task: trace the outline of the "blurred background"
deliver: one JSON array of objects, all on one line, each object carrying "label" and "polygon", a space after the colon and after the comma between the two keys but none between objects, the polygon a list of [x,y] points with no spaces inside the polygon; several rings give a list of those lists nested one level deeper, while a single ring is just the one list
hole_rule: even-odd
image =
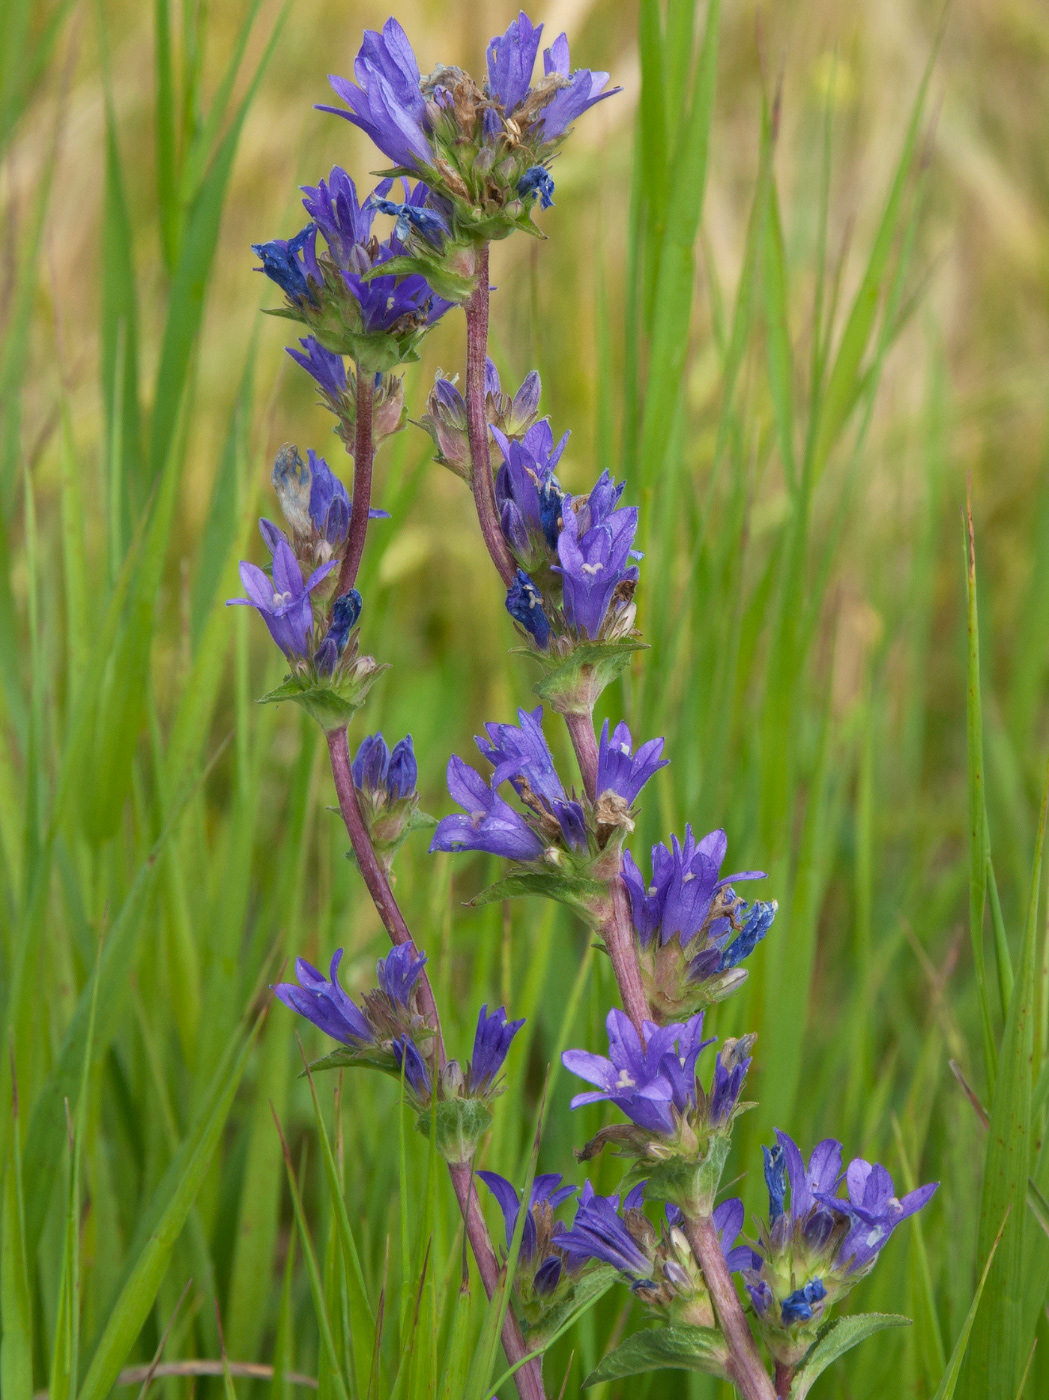
[{"label": "blurred background", "polygon": [[[1036,0],[956,0],[942,28],[939,4],[725,3],[715,57],[704,4],[563,0],[531,14],[570,38],[574,63],[608,70],[624,91],[583,118],[555,164],[556,207],[539,217],[547,242],[518,237],[493,249],[493,356],[510,388],[537,366],[555,434],[572,429],[561,478],[581,490],[608,466],[643,510],[639,624],[651,646],[601,704],[642,739],[665,733],[672,762],[648,788],[632,850],[693,828],[727,828],[730,868],[769,871],[754,893],[781,905],[743,994],[710,1016],[718,1035],[760,1032],[730,1176],[752,1212],[764,1209],[759,1144],[781,1126],[807,1148],[826,1135],[891,1169],[899,1187],[943,1182],[922,1220],[900,1232],[850,1306],[915,1318],[824,1375],[817,1394],[933,1396],[1002,1216],[983,1182],[987,1134],[947,1062],[991,1105],[1014,977],[1034,1039],[1033,1071],[1010,1073],[1014,1219],[976,1325],[963,1391],[1013,1396],[1038,1328],[1026,1395],[1049,1394],[1048,1243],[1014,1191],[1030,1169],[1049,1192],[1031,1094],[1049,1043],[1049,967],[1040,913],[1033,962],[1022,957],[1049,724],[1049,478],[1046,461],[1049,14]],[[121,1365],[220,1356],[216,1299],[230,1358],[320,1377],[323,1397],[341,1395],[324,1356],[270,1104],[287,1135],[352,1395],[444,1395],[452,1343],[478,1346],[484,1299],[477,1279],[459,1304],[460,1250],[451,1196],[388,1083],[366,1075],[317,1081],[360,1259],[360,1277],[346,1264],[294,1031],[318,1054],[321,1040],[278,1005],[246,1050],[243,1027],[286,958],[346,952],[345,985],[366,988],[385,937],[346,852],[322,745],[304,715],[252,702],[281,679],[281,661],[254,615],[225,609],[240,558],[258,558],[273,453],[288,439],[349,467],[309,381],[282,352],[290,338],[248,246],[301,228],[298,188],[341,164],[363,185],[383,161],[352,126],[313,109],[387,11],[372,4],[5,1],[0,21],[0,966],[10,1056],[3,1055],[5,1395],[103,1396]],[[411,424],[378,457],[376,500],[393,518],[374,525],[362,575],[364,647],[391,665],[350,734],[414,735],[425,809],[449,811],[442,772],[487,719],[510,720],[536,678],[520,656],[462,483],[431,462],[432,443]],[[601,1049],[612,977],[569,914],[531,902],[473,911],[463,905],[493,874],[483,858],[429,857],[419,836],[398,857],[398,894],[432,969],[452,1047],[465,1056],[482,999],[527,1017],[483,1164],[522,1180],[547,1066],[567,1043]],[[511,4],[406,0],[397,10],[426,72],[443,60],[481,72],[485,42],[514,15]],[[554,1345],[548,1387],[573,1395],[611,1343],[645,1321],[617,1287]],[[538,1167],[583,1181],[571,1152],[607,1119],[598,1107],[569,1115],[570,1083],[554,1070]],[[464,319],[450,313],[404,379],[410,417],[419,418],[436,368],[461,369]],[[595,1395],[717,1397],[717,1382],[677,1372],[597,1388]],[[962,517],[971,480],[982,684],[972,688]],[[240,1393],[306,1394],[281,1375],[234,1382]],[[173,1400],[223,1383],[175,1377],[153,1383]],[[989,1390],[982,1376],[1003,1327],[1009,1352]],[[971,822],[981,843],[985,808],[990,863],[970,860]],[[566,780],[575,777],[561,732],[548,725]],[[612,1191],[618,1163],[599,1160],[594,1184]],[[702,74],[717,71],[708,126]]]}]

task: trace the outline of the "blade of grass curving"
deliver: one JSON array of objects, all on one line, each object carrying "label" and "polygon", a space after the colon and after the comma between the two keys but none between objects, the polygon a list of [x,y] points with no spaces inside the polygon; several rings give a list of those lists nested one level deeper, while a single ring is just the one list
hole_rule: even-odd
[{"label": "blade of grass curving", "polygon": [[46,72],[66,20],[74,6],[74,0],[57,0],[41,23],[41,6],[33,0],[9,0],[0,10],[0,157],[4,153]]},{"label": "blade of grass curving", "polygon": [[289,1236],[284,1268],[273,1355],[273,1375],[270,1392],[270,1400],[284,1400],[289,1388],[284,1376],[293,1369],[295,1363],[294,1350],[295,1329],[294,1325],[293,1290],[295,1272],[297,1236],[292,1231]]},{"label": "blade of grass curving", "polygon": [[988,820],[986,810],[984,816],[984,829],[986,844],[986,886],[989,897],[997,974],[1003,1022],[1007,1015],[1014,985],[1014,974],[990,848]]},{"label": "blade of grass curving", "polygon": [[975,541],[970,488],[967,502],[965,543],[966,555],[968,660],[967,689],[967,734],[969,813],[969,915],[971,944],[982,1030],[985,1073],[990,1097],[996,1084],[997,1049],[992,1028],[984,958],[983,925],[986,896],[987,847],[983,752],[983,731],[976,579]]},{"label": "blade of grass curving", "polygon": [[471,1297],[468,1270],[464,1270],[463,1277],[456,1294],[442,1369],[444,1383],[441,1394],[443,1400],[459,1400],[464,1393],[467,1380],[470,1357],[470,1323]]},{"label": "blade of grass curving", "polygon": [[124,1285],[103,1332],[78,1395],[78,1400],[105,1400],[153,1305],[172,1252],[222,1134],[238,1086],[266,1012],[262,1013],[247,1036],[239,1026],[217,1070],[203,1109],[180,1150],[162,1180],[151,1207],[139,1226],[149,1224],[149,1233],[132,1257]]},{"label": "blade of grass curving", "polygon": [[288,1148],[279,1120],[274,1112],[274,1122],[279,1134],[292,1201],[295,1219],[301,1243],[314,1309],[325,1357],[331,1370],[331,1380],[337,1400],[349,1400],[348,1390],[340,1369],[319,1270]]},{"label": "blade of grass curving", "polygon": [[[1025,1200],[1031,1165],[1034,1130],[1031,1111],[1035,1008],[1034,997],[1038,914],[1047,806],[1049,802],[1049,764],[1047,768],[1021,958],[1004,1031],[988,1136],[981,1207],[979,1249],[988,1249],[996,1225],[1011,1204]],[[977,1314],[963,1379],[963,1395],[990,1400],[1014,1400],[1033,1333],[1025,1305],[1025,1277],[1029,1216],[1025,1209],[1014,1210],[989,1278],[986,1301]]]},{"label": "blade of grass curving", "polygon": [[178,202],[177,147],[178,106],[176,96],[171,18],[169,0],[154,0],[155,119],[157,195],[162,253],[166,270],[170,277],[174,272],[178,256],[181,213]]},{"label": "blade of grass curving", "polygon": [[666,93],[662,23],[658,0],[641,0],[639,12],[639,52],[641,67],[641,86],[638,111],[640,160],[638,168],[641,174],[647,218],[645,224],[644,247],[646,258],[643,295],[646,329],[650,332],[655,289],[658,282],[659,258],[666,227],[667,207],[668,157]]},{"label": "blade of grass curving", "polygon": [[[936,1298],[926,1245],[924,1228],[920,1213],[913,1218],[914,1229],[911,1234],[911,1246],[917,1267],[911,1270],[915,1292],[921,1303],[921,1307],[917,1331],[927,1354],[927,1371],[931,1377],[942,1376],[947,1362],[937,1309]],[[898,1118],[892,1114],[893,1133],[902,1167],[905,1188],[909,1193],[918,1185],[904,1141]]]}]

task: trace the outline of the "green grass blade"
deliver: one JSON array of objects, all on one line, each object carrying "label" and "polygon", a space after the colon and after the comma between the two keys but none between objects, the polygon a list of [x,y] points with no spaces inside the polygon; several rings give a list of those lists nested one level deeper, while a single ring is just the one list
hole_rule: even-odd
[{"label": "green grass blade", "polygon": [[997,1051],[992,1028],[984,959],[983,924],[986,895],[987,845],[984,781],[982,708],[976,578],[975,541],[970,502],[967,517],[966,574],[967,582],[967,633],[968,637],[967,720],[970,867],[969,890],[969,922],[982,1032],[985,1070],[989,1090],[993,1091],[996,1075]]},{"label": "green grass blade", "polygon": [[12,1105],[12,1127],[3,1187],[2,1240],[0,1244],[0,1390],[6,1400],[31,1400],[33,1392],[33,1325],[26,1242],[22,1163],[18,1116],[18,1097],[15,1089]]},{"label": "green grass blade", "polygon": [[199,1190],[225,1126],[234,1097],[261,1023],[261,1017],[248,1037],[238,1028],[228,1053],[218,1067],[202,1112],[160,1185],[152,1210],[149,1233],[135,1254],[123,1288],[107,1322],[78,1395],[78,1400],[105,1400],[152,1307],[176,1242]]},{"label": "green grass blade", "polygon": [[[1034,1134],[1031,1106],[1035,1010],[1035,969],[1039,896],[1041,887],[1046,808],[1049,803],[1049,769],[1048,765],[1020,963],[1004,1031],[987,1145],[980,1223],[980,1250],[989,1249],[995,1227],[1011,1205],[1026,1200]],[[1024,1305],[1029,1214],[1022,1206],[1013,1211],[988,1281],[986,1301],[976,1316],[965,1372],[963,1395],[990,1400],[1014,1400],[1032,1338],[1025,1326],[1028,1316]]]},{"label": "green grass blade", "polygon": [[966,1355],[975,1321],[979,1310],[982,1297],[995,1256],[1008,1222],[1008,1215],[1003,1220],[990,1250],[963,1326],[933,1400],[952,1400]]}]

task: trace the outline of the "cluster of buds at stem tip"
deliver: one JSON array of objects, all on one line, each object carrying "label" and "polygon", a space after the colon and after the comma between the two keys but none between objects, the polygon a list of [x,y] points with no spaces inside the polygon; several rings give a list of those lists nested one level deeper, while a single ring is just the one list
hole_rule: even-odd
[{"label": "cluster of buds at stem tip", "polygon": [[[347,542],[352,503],[344,484],[312,449],[304,462],[296,446],[286,443],[277,454],[271,478],[288,530],[267,519],[260,520],[260,533],[272,556],[268,571],[246,560],[240,564],[240,576],[247,596],[228,602],[255,607],[291,668],[285,683],[261,699],[268,704],[290,699],[306,708],[326,731],[343,726],[362,703],[381,668],[371,656],[360,655],[357,625],[362,609],[362,596],[354,588],[332,597]],[[369,510],[369,518],[388,518],[386,511]]]},{"label": "cluster of buds at stem tip", "polygon": [[[458,376],[449,377],[439,370],[427,402],[427,412],[420,420],[420,424],[431,436],[437,449],[435,460],[469,483],[472,473],[465,401],[457,385]],[[489,429],[489,451],[495,453],[501,441],[521,439],[537,423],[541,384],[538,373],[533,370],[526,376],[516,393],[511,395],[502,390],[499,373],[493,361],[487,358],[485,374],[485,414]]]},{"label": "cluster of buds at stem tip", "polygon": [[[647,780],[664,765],[662,739],[649,740],[634,753],[626,724],[618,724],[611,743],[604,731],[598,770],[598,792],[594,801],[564,789],[542,729],[542,707],[518,711],[519,725],[489,723],[476,744],[494,770],[489,783],[455,754],[449,762],[447,777],[449,792],[464,812],[443,817],[438,825],[429,849],[447,852],[484,851],[512,862],[506,876],[474,901],[542,893],[559,900],[583,915],[598,933],[606,927],[610,908],[610,883],[619,873],[623,840],[633,825],[633,804]],[[507,782],[521,805],[515,808],[499,792]]]},{"label": "cluster of buds at stem tip", "polygon": [[346,1067],[372,1067],[401,1080],[407,1102],[417,1113],[416,1126],[426,1137],[435,1129],[437,1148],[448,1162],[470,1162],[479,1140],[492,1122],[491,1102],[505,1090],[501,1073],[510,1045],[525,1021],[508,1021],[503,1007],[491,1013],[482,1005],[478,1018],[471,1058],[462,1066],[456,1059],[438,1063],[435,1033],[420,1011],[418,982],[427,959],[407,943],[395,947],[377,966],[378,987],[364,994],[361,1007],[342,989],[338,974],[342,949],[332,957],[329,980],[302,958],[296,961],[298,984],[282,983],[272,988],[279,999],[339,1043],[339,1048],[311,1064],[310,1071]]},{"label": "cluster of buds at stem tip", "polygon": [[410,734],[389,749],[382,734],[378,733],[363,739],[352,762],[351,770],[359,805],[374,849],[389,878],[394,855],[412,830],[435,825],[434,820],[419,810],[419,797],[416,790],[417,766]]},{"label": "cluster of buds at stem tip", "polygon": [[[812,1345],[829,1309],[870,1272],[895,1227],[924,1207],[936,1191],[938,1183],[926,1184],[898,1199],[891,1177],[884,1167],[856,1158],[842,1171],[842,1143],[832,1138],[816,1144],[807,1165],[799,1148],[787,1134],[777,1130],[775,1146],[763,1148],[770,1209],[767,1222],[761,1222],[756,1248],[740,1249],[732,1266],[739,1269],[751,1298],[758,1327],[775,1362],[788,1370],[798,1364]],[[844,1181],[846,1197],[836,1194]]]},{"label": "cluster of buds at stem tip", "polygon": [[632,1121],[602,1129],[576,1156],[586,1161],[609,1145],[620,1155],[634,1159],[626,1181],[647,1180],[646,1195],[672,1203],[689,1216],[711,1216],[736,1117],[753,1105],[740,1101],[755,1035],[726,1040],[716,1058],[710,1089],[703,1088],[697,1073],[698,1056],[717,1039],[702,1039],[703,1013],[698,1013],[686,1023],[661,1026],[646,1020],[640,1036],[626,1014],[613,1007],[606,1020],[610,1052],[607,1058],[578,1048],[563,1052],[562,1063],[573,1073],[597,1087],[572,1098],[572,1109],[608,1100]]},{"label": "cluster of buds at stem tip", "polygon": [[472,254],[477,245],[505,237],[517,229],[539,236],[531,216],[537,201],[543,209],[553,204],[554,182],[548,168],[573,123],[587,109],[619,89],[605,90],[609,74],[571,69],[568,42],[563,33],[543,53],[543,76],[532,83],[543,30],[522,14],[488,44],[486,80],[480,85],[460,68],[440,65],[424,78],[404,29],[391,17],[380,32],[367,31],[354,65],[354,81],[333,75],[331,85],[346,107],[321,106],[361,128],[394,165],[390,173],[420,178],[431,191],[430,206],[441,216],[443,241],[436,247],[431,226],[406,218],[404,267],[425,273],[442,295],[462,300],[473,290],[475,269]]},{"label": "cluster of buds at stem tip", "polygon": [[749,870],[722,877],[720,873],[727,849],[727,835],[720,828],[696,841],[689,825],[683,843],[672,835],[670,849],[662,841],[651,849],[652,880],[647,883],[629,851],[624,854],[623,879],[629,894],[636,944],[648,1003],[658,1019],[671,1020],[722,1000],[746,981],[747,971],[741,965],[771,928],[778,907],[776,901],[747,903],[734,892],[736,882],[766,878],[763,871]]}]

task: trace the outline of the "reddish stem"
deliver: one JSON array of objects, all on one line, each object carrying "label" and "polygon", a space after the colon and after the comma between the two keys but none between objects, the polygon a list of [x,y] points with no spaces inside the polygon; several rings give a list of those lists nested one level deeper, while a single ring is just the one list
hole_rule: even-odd
[{"label": "reddish stem", "polygon": [[339,574],[336,596],[342,596],[354,586],[359,570],[365,545],[369,521],[374,451],[372,426],[374,395],[374,376],[356,364],[356,414],[354,448],[354,468],[352,502],[346,549]]},{"label": "reddish stem", "polygon": [[[326,737],[340,809],[365,884],[393,944],[414,941],[377,856],[359,806],[351,768],[347,733],[344,728],[327,732]],[[449,1164],[449,1171],[475,1261],[489,1299],[499,1285],[500,1270],[472,1182],[472,1171],[469,1164]],[[435,1030],[438,1065],[443,1067],[446,1059],[439,1017],[430,982],[424,970],[419,980],[420,1003],[425,1017]],[[512,1309],[507,1307],[502,1329],[503,1346],[511,1366],[527,1355],[529,1350]],[[521,1400],[545,1400],[540,1360],[536,1359],[520,1369],[514,1377]]]},{"label": "reddish stem", "polygon": [[485,409],[485,376],[487,352],[489,309],[489,248],[483,243],[477,251],[477,287],[464,305],[467,329],[466,404],[468,434],[471,462],[471,481],[477,515],[485,544],[505,587],[509,588],[516,575],[516,567],[501,531],[490,458],[488,425]]},{"label": "reddish stem", "polygon": [[[611,962],[625,1010],[641,1036],[644,1021],[649,1018],[649,1007],[643,984],[635,943],[627,890],[618,876],[610,883],[611,909],[601,931]],[[566,713],[564,717],[576,755],[586,793],[591,802],[596,801],[597,791],[598,747],[591,714]]]},{"label": "reddish stem", "polygon": [[789,1400],[791,1393],[796,1367],[776,1360],[774,1383],[778,1400]]},{"label": "reddish stem", "polygon": [[711,1217],[686,1218],[684,1222],[685,1233],[703,1273],[719,1325],[729,1350],[729,1367],[731,1379],[745,1400],[778,1400],[772,1382],[762,1362],[734,1285]]}]

